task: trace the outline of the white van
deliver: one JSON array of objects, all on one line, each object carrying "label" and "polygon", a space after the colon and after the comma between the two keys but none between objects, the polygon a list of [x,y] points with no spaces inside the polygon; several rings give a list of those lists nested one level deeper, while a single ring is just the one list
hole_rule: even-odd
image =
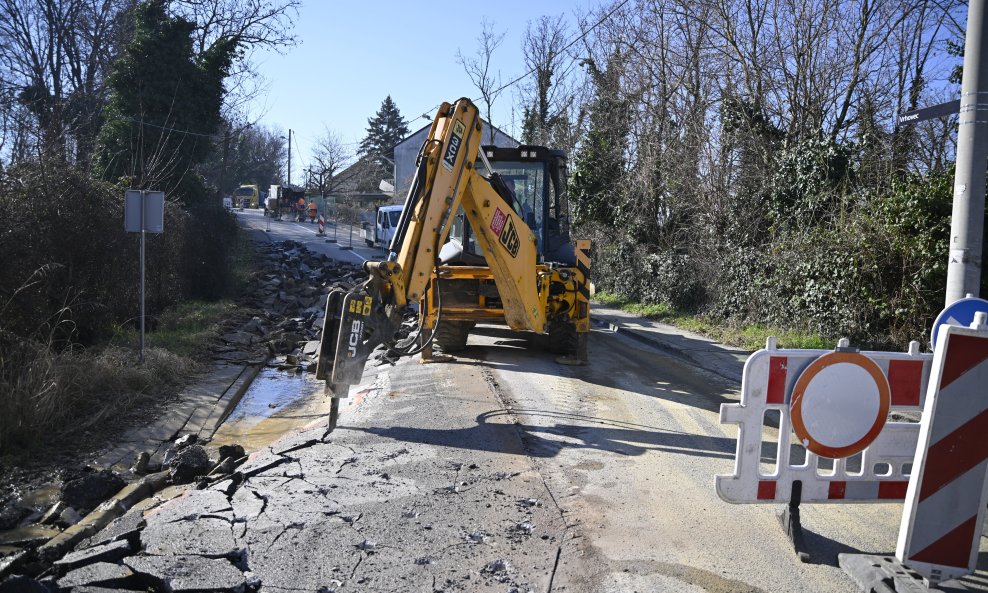
[{"label": "white van", "polygon": [[403,209],[403,205],[392,205],[390,206],[383,206],[376,208],[376,214],[374,224],[368,223],[364,223],[361,234],[368,246],[373,247],[377,246],[387,248],[394,236]]}]

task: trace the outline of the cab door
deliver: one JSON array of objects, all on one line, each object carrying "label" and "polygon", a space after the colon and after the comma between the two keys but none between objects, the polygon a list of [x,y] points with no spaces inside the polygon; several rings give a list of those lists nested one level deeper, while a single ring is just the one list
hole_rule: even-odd
[{"label": "cab door", "polygon": [[377,220],[375,226],[375,243],[385,241],[387,234],[387,216],[385,212],[379,209],[377,212]]}]

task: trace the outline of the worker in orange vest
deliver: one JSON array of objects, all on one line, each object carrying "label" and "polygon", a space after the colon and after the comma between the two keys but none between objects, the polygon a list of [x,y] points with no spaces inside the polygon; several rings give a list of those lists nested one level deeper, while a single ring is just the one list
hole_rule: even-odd
[{"label": "worker in orange vest", "polygon": [[299,222],[304,222],[305,212],[305,205],[304,198],[300,197],[297,202],[297,209],[296,207],[297,216],[296,220]]},{"label": "worker in orange vest", "polygon": [[317,215],[317,208],[316,204],[314,200],[309,202],[308,209],[308,213],[310,218],[310,222],[314,223]]}]

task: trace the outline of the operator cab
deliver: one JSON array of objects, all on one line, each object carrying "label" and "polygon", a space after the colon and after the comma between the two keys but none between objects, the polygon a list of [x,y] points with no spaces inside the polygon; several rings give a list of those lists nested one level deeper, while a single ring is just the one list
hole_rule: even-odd
[{"label": "operator cab", "polygon": [[[524,145],[510,148],[487,146],[481,148],[501,183],[492,183],[536,236],[538,263],[557,263],[573,266],[576,262],[574,248],[569,238],[569,215],[566,188],[566,153],[561,150],[552,150],[542,146]],[[453,219],[449,239],[440,252],[442,264],[485,265],[485,261],[472,230],[461,207]],[[490,173],[481,159],[476,160],[477,171],[485,177],[490,177]],[[505,189],[510,196],[503,195]]]}]

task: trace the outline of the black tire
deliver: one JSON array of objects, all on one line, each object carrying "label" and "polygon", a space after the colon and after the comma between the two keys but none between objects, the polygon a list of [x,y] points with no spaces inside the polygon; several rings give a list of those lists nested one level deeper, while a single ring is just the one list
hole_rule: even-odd
[{"label": "black tire", "polygon": [[365,239],[365,244],[366,242],[367,246],[373,248],[375,245],[374,241],[368,240]]},{"label": "black tire", "polygon": [[441,353],[449,354],[455,352],[462,351],[465,347],[469,336],[470,330],[474,327],[474,323],[466,321],[441,321],[439,325],[434,331],[433,347]]},{"label": "black tire", "polygon": [[569,319],[557,319],[549,322],[547,336],[547,350],[553,353],[566,355],[575,353],[577,348],[577,334],[575,326]]}]

